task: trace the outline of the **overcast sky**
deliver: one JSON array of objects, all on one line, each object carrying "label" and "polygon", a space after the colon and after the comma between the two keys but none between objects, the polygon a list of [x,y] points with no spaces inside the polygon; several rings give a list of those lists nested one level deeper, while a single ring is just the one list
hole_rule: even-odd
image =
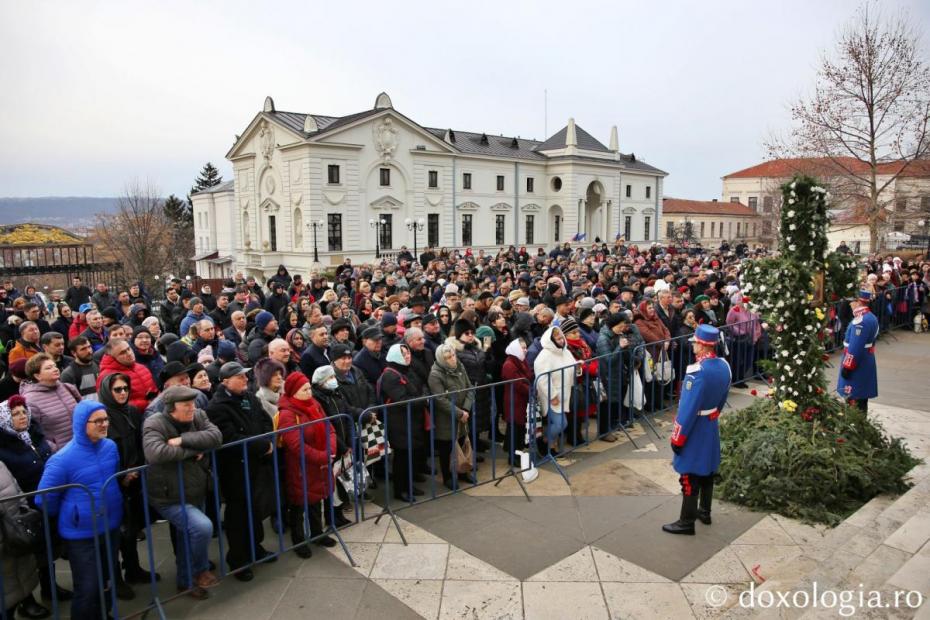
[{"label": "overcast sky", "polygon": [[[848,0],[593,2],[356,2],[108,2],[0,0],[0,196],[116,195],[129,178],[148,179],[164,192],[185,195],[204,161],[213,161],[228,179],[227,149],[271,94],[279,110],[341,115],[371,108],[379,91],[388,92],[396,109],[423,125],[544,139],[544,90],[548,88],[548,132],[553,134],[573,115],[576,123],[607,144],[611,125],[618,125],[621,148],[668,172],[665,195],[698,199],[718,197],[723,175],[762,161],[764,137],[789,125],[788,102],[812,86],[819,53],[833,46],[837,29],[854,14],[859,3]],[[885,10],[907,9],[915,24],[930,24],[930,3],[925,0],[887,0]]]}]

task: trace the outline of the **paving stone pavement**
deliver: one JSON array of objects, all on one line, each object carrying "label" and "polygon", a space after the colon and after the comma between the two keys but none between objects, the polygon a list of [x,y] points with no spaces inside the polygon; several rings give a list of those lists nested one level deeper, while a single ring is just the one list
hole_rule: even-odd
[{"label": "paving stone pavement", "polygon": [[[698,525],[697,537],[679,537],[662,534],[660,524],[676,519],[681,500],[667,442],[671,413],[655,419],[662,438],[639,427],[632,433],[636,446],[625,438],[614,444],[599,442],[577,449],[566,469],[570,485],[548,465],[527,488],[533,501],[528,501],[512,477],[497,485],[467,486],[463,493],[409,506],[393,503],[398,519],[374,519],[386,502],[366,504],[366,519],[340,531],[357,566],[351,567],[341,547],[315,549],[308,561],[286,552],[277,563],[256,568],[256,580],[245,585],[226,578],[208,601],[172,600],[164,607],[168,618],[323,618],[330,620],[365,618],[491,619],[636,618],[806,618],[839,617],[834,609],[745,609],[738,602],[748,589],[773,593],[829,588],[846,589],[867,588],[889,594],[895,590],[913,590],[930,597],[930,465],[919,465],[911,474],[915,487],[900,497],[876,497],[835,529],[810,525],[716,501],[713,526]],[[899,333],[897,342],[878,345],[881,397],[870,404],[871,414],[893,434],[902,436],[917,456],[930,457],[930,391],[922,375],[930,360],[930,335]],[[163,525],[154,530],[163,596],[173,595],[173,559]],[[857,610],[855,617],[930,618],[930,609]],[[732,390],[729,405],[736,410],[752,401],[749,390]],[[265,545],[271,549],[278,544],[277,535],[268,530]],[[488,479],[491,462],[479,469],[479,479]],[[494,464],[502,472],[507,465],[498,459]],[[143,600],[146,588],[136,587]]]}]

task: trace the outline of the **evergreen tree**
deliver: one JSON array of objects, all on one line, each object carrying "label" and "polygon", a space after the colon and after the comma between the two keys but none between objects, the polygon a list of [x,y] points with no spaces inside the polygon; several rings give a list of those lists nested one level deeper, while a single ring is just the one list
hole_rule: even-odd
[{"label": "evergreen tree", "polygon": [[222,184],[223,180],[218,169],[208,162],[202,168],[191,189],[188,195],[188,204],[192,207],[191,194]]},{"label": "evergreen tree", "polygon": [[191,206],[183,201],[172,193],[165,201],[163,205],[163,210],[166,217],[177,226],[182,228],[192,226],[193,224],[193,216]]}]

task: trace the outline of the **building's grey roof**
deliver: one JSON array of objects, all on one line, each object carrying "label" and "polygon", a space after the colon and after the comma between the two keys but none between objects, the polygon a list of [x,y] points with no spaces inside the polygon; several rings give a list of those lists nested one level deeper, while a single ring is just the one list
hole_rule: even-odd
[{"label": "building's grey roof", "polygon": [[234,180],[229,180],[212,187],[193,193],[199,194],[212,193],[218,193],[228,191],[233,191],[234,187]]},{"label": "building's grey roof", "polygon": [[[541,151],[564,149],[567,130],[567,125],[543,142],[535,140],[457,130],[423,127],[426,131],[444,142],[447,132],[451,132],[450,138],[451,146],[462,153],[538,161],[568,159],[576,159],[620,166],[627,170],[665,175],[664,171],[622,154],[619,161],[579,155],[546,156]],[[353,122],[383,112],[380,107],[340,117],[311,114],[318,128],[316,132],[307,133],[303,130],[307,114],[281,111],[267,112],[269,116],[292,131],[305,137],[317,136]],[[581,127],[575,125],[578,149],[608,153],[609,149]]]},{"label": "building's grey roof", "polygon": [[668,173],[637,159],[633,160],[634,154],[620,154],[620,160],[615,160],[579,155],[570,156],[566,155],[553,156],[548,158],[548,161],[579,160],[605,164],[612,164],[620,166],[625,170],[644,173],[662,175],[667,175]]},{"label": "building's grey roof", "polygon": [[[604,152],[610,152],[609,149],[582,128],[576,124],[575,126],[577,145],[579,149]],[[562,149],[566,147],[567,125],[554,134],[536,148],[539,151]]]},{"label": "building's grey roof", "polygon": [[439,139],[443,140],[447,131],[451,131],[450,138],[454,147],[464,153],[525,159],[542,160],[547,159],[533,149],[540,143],[538,141],[520,138],[489,135],[481,133],[433,128],[425,128]]}]

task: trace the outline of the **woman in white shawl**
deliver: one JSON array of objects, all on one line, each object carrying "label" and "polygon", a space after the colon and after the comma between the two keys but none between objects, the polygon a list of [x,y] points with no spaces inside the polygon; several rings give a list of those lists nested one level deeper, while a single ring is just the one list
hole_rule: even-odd
[{"label": "woman in white shawl", "polygon": [[542,350],[534,361],[534,369],[537,398],[541,411],[547,418],[546,434],[549,445],[549,455],[555,457],[558,452],[561,435],[567,425],[566,413],[570,411],[572,387],[580,371],[581,367],[567,347],[565,338],[560,328],[554,326],[547,329],[540,339]]}]

